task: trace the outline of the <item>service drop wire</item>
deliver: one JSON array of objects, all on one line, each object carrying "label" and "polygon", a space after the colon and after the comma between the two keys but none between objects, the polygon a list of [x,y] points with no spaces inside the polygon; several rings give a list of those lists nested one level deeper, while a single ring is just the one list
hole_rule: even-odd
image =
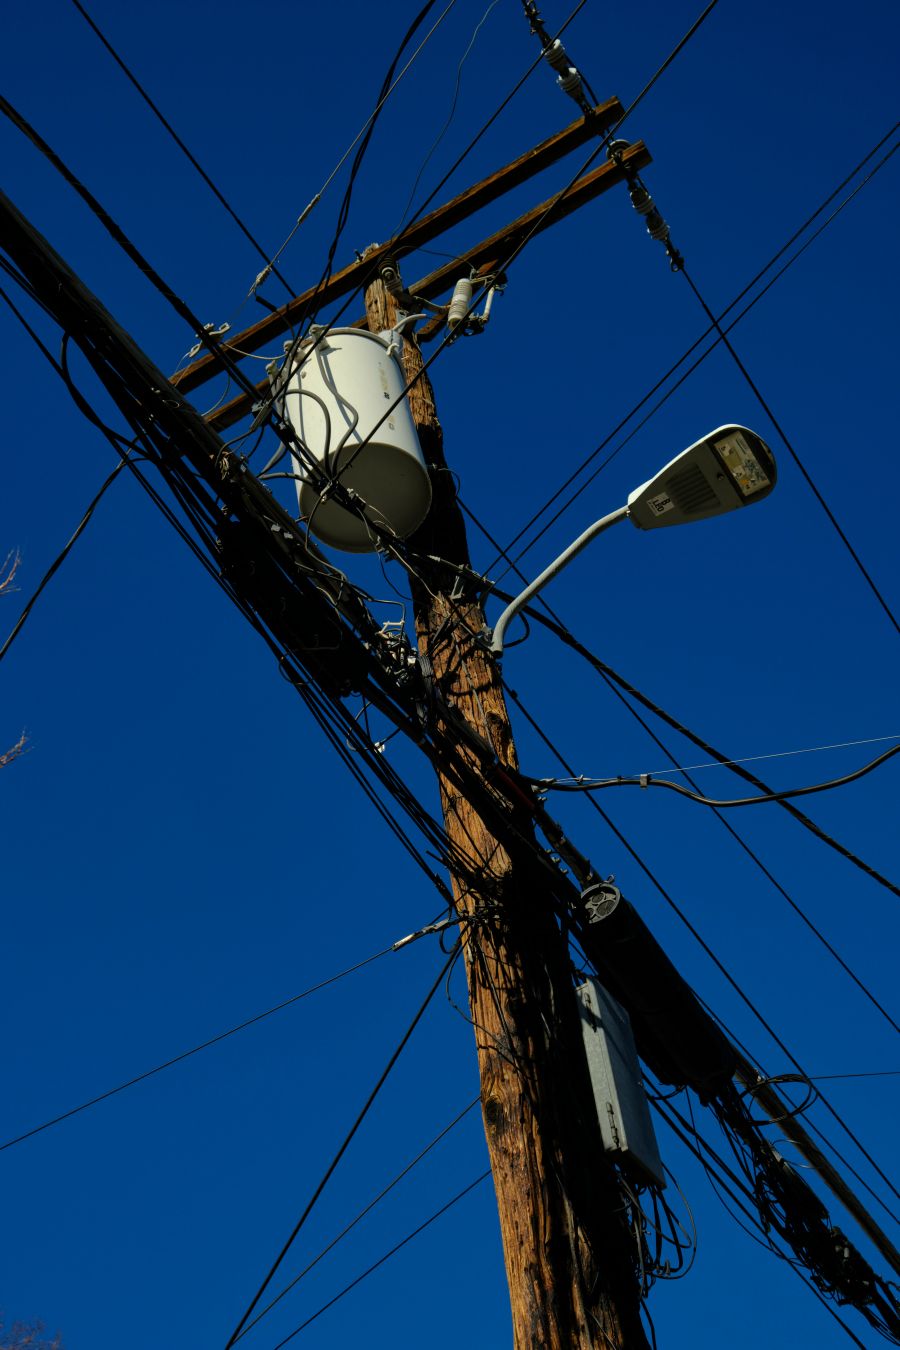
[{"label": "service drop wire", "polygon": [[[593,808],[639,867],[654,888],[703,950],[725,980],[800,1075],[807,1077],[803,1067],[756,1004],[707,942],[681,905],[677,902],[593,795],[589,795],[588,799]],[[900,1193],[891,1180],[824,1095],[820,1094],[821,1103],[850,1138],[893,1194],[900,1199]],[[528,711],[515,691],[504,680],[504,689],[540,738],[570,775],[574,772],[562,752]],[[732,1041],[736,1039],[729,1030],[726,1034]]]},{"label": "service drop wire", "polygon": [[56,1125],[61,1123],[106,1100],[221,1042],[365,968],[386,955],[399,950],[427,933],[437,933],[458,922],[455,918],[444,923],[435,923],[406,937],[267,1009],[119,1084],[0,1144],[0,1152],[13,1147]]},{"label": "service drop wire", "polygon": [[627,777],[620,776],[606,779],[590,779],[580,775],[573,779],[536,778],[523,775],[527,781],[540,789],[573,792],[594,792],[602,789],[621,786],[652,787],[666,788],[699,803],[719,809],[723,809],[777,802],[830,790],[852,783],[867,775],[900,752],[900,745],[894,745],[866,764],[846,775],[816,784],[738,799],[714,799],[693,791],[678,783],[649,774]]},{"label": "service drop wire", "polygon": [[413,1033],[454,962],[457,954],[454,950],[442,967],[398,1045],[389,1060],[344,1139],[311,1196],[289,1236],[274,1261],[246,1310],[226,1343],[225,1350],[234,1345],[296,1238],[301,1230],[365,1118]]}]

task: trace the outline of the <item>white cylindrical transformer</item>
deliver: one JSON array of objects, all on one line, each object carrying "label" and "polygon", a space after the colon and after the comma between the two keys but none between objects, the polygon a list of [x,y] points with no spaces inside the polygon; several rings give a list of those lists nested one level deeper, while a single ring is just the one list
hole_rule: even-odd
[{"label": "white cylindrical transformer", "polygon": [[[365,516],[376,526],[404,539],[424,520],[431,503],[431,485],[404,389],[405,379],[397,356],[402,339],[399,333],[376,334],[356,328],[336,328],[320,339],[310,335],[300,346],[283,397],[284,412],[294,431],[329,477],[340,475],[340,485],[355,491],[366,504]],[[377,539],[364,520],[327,497],[324,502],[308,479],[308,465],[295,454],[299,510],[312,532],[325,543],[349,552],[374,551]]]}]

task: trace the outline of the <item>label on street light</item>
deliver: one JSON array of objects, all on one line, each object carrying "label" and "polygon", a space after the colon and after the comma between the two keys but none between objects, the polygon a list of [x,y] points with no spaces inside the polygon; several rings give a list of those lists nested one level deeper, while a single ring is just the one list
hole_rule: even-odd
[{"label": "label on street light", "polygon": [[667,493],[662,493],[647,499],[646,505],[653,511],[656,516],[660,516],[670,510],[674,509],[674,503],[671,498]]},{"label": "label on street light", "polygon": [[715,448],[735,482],[744,496],[749,496],[770,485],[771,480],[764,470],[741,432],[735,432],[714,443]]}]

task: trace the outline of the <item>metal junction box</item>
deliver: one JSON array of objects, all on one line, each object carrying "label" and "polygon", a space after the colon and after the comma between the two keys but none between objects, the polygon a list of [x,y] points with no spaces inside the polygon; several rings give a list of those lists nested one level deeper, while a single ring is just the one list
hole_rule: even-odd
[{"label": "metal junction box", "polygon": [[589,1073],[604,1146],[627,1169],[637,1170],[640,1179],[665,1187],[666,1181],[641,1075],[639,1062],[627,1013],[596,980],[590,979],[576,989]]}]

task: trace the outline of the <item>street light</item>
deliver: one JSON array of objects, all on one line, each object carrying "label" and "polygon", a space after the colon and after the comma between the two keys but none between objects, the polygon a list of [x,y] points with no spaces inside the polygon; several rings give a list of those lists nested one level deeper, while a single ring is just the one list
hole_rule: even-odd
[{"label": "street light", "polygon": [[630,493],[627,504],[591,525],[505,608],[494,628],[486,633],[493,656],[502,657],[505,633],[511,619],[597,536],[626,517],[642,531],[687,523],[728,512],[764,499],[775,486],[777,474],[773,453],[761,437],[747,428],[731,424],[717,428],[674,458],[652,479]]}]

